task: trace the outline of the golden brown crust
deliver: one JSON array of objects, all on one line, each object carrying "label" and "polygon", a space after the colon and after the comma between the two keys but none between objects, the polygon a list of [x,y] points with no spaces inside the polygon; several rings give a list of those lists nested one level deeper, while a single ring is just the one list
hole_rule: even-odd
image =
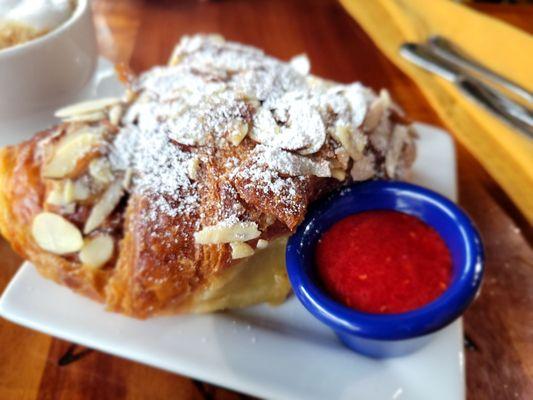
[{"label": "golden brown crust", "polygon": [[[229,307],[240,307],[263,302],[279,303],[289,293],[289,283],[283,267],[283,244],[279,239],[288,235],[304,218],[308,205],[324,193],[351,181],[380,177],[395,178],[408,171],[414,147],[410,129],[395,122],[396,114],[385,95],[379,97],[358,85],[335,85],[302,75],[288,65],[249,48],[199,37],[200,48],[194,40],[185,39],[175,61],[183,64],[180,68],[156,69],[131,83],[127,100],[106,99],[62,112],[68,121],[21,144],[0,150],[0,230],[16,251],[35,265],[42,275],[107,305],[108,309],[141,318],[159,314],[212,311]],[[43,212],[71,230],[78,239],[74,248],[45,250],[46,237],[56,238],[46,228],[43,240],[31,226]],[[225,224],[247,224],[253,234],[209,241],[195,240],[198,233]],[[90,252],[83,253],[92,239],[105,237],[111,244],[102,263],[91,264]],[[243,95],[243,88],[253,93],[257,79],[265,86],[256,92],[257,97],[271,91],[270,103]],[[284,102],[276,97],[288,84],[295,99]],[[277,245],[264,251],[257,248],[259,238]],[[229,62],[224,68],[212,68],[211,61]],[[238,71],[240,57],[251,64]],[[314,103],[301,100],[314,93]],[[251,259],[257,266],[246,264],[240,257]],[[197,104],[184,106],[196,98]]]},{"label": "golden brown crust", "polygon": [[[0,193],[0,227],[2,234],[19,254],[33,263],[44,277],[51,279],[95,300],[106,303],[109,309],[142,318],[153,314],[183,312],[186,299],[192,295],[196,289],[205,284],[220,272],[234,264],[227,244],[195,246],[190,237],[190,231],[184,230],[182,215],[172,218],[162,215],[167,221],[159,221],[157,228],[146,224],[142,214],[150,211],[151,204],[149,198],[134,196],[129,199],[124,224],[124,236],[119,245],[119,257],[113,269],[93,269],[81,267],[80,262],[46,252],[37,246],[31,234],[30,228],[33,218],[43,210],[45,186],[40,174],[41,163],[36,155],[40,142],[50,135],[52,131],[46,131],[19,145],[0,149],[0,179],[3,189]],[[221,202],[220,193],[217,189],[221,182],[215,179],[206,179],[204,196],[211,196],[216,192],[215,198],[205,202],[208,213],[210,204]]]},{"label": "golden brown crust", "polygon": [[157,224],[146,224],[146,215],[157,211],[151,198],[134,195],[129,198],[124,225],[124,238],[121,242],[120,254],[117,265],[106,289],[106,301],[110,309],[137,316],[144,317],[154,313],[168,313],[188,311],[192,305],[187,300],[211,281],[238,262],[232,260],[230,246],[226,244],[216,244],[199,246],[194,243],[195,222],[201,218],[206,226],[216,222],[221,212],[238,204],[242,207],[242,213],[248,221],[256,221],[263,229],[267,238],[277,237],[288,232],[287,227],[274,226],[271,232],[265,225],[262,210],[242,201],[225,175],[225,160],[231,157],[242,157],[247,154],[241,150],[228,149],[215,157],[208,157],[209,168],[203,169],[199,182],[199,209],[190,214],[182,214],[172,217],[160,213]]},{"label": "golden brown crust", "polygon": [[[145,214],[151,212],[152,203],[148,197],[130,196],[124,217],[123,228],[124,236],[120,241],[116,265],[105,269],[84,268],[77,259],[51,254],[38,247],[32,237],[30,228],[33,218],[44,209],[45,183],[41,177],[42,157],[38,157],[39,145],[50,137],[55,130],[50,130],[37,135],[32,139],[17,146],[8,147],[0,150],[0,179],[3,189],[0,193],[0,228],[3,235],[21,256],[31,261],[42,275],[93,299],[105,303],[110,310],[142,318],[156,314],[164,314],[188,311],[194,306],[188,299],[237,262],[232,259],[229,244],[195,245],[192,239],[192,225],[185,223],[183,214],[172,218],[163,214],[156,225],[146,224]],[[246,183],[235,180],[232,186],[227,177],[223,178],[224,160],[230,157],[246,157],[246,152],[229,149],[220,157],[210,158],[211,168],[204,170],[200,189],[203,217],[207,226],[217,213],[237,203],[243,205],[242,213],[249,220],[257,221],[264,232],[264,237],[270,240],[290,232],[286,225],[277,223],[267,226],[265,214],[291,225],[295,225],[303,218],[304,212],[284,208],[280,197],[270,196],[266,203],[257,191],[245,192]],[[304,211],[310,194],[326,182],[310,179],[301,182],[301,198],[300,202]],[[235,187],[242,198],[236,197]],[[71,220],[81,226],[72,215]]]}]

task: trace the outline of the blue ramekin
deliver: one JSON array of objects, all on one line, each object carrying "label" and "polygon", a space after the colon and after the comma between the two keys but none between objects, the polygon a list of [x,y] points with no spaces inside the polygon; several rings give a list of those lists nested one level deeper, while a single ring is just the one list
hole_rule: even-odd
[{"label": "blue ramekin", "polygon": [[[381,181],[371,181],[347,186],[331,194],[311,207],[305,220],[288,240],[286,251],[286,260],[288,275],[295,294],[309,312],[335,331],[340,340],[350,349],[368,356],[379,358],[398,356],[413,352],[428,342],[434,332],[448,325],[459,317],[473,300],[480,286],[483,274],[483,250],[479,234],[471,221],[459,207],[441,195],[420,186],[401,182]],[[314,260],[316,244],[323,233],[336,222],[347,216],[370,210],[396,210],[419,218],[437,230],[451,252],[453,263],[453,274],[450,286],[439,298],[420,308],[409,312],[397,314],[368,314],[349,308],[334,300],[323,290],[317,277]]]}]

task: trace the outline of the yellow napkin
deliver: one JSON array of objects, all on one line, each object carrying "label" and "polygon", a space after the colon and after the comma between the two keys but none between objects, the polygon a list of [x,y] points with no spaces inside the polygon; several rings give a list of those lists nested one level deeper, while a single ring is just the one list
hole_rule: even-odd
[{"label": "yellow napkin", "polygon": [[533,140],[523,137],[475,104],[465,98],[452,84],[413,65],[399,56],[398,48],[405,41],[424,42],[431,34],[441,34],[461,46],[465,51],[491,68],[514,80],[530,90],[533,90],[533,37],[511,26],[448,0],[340,0],[346,9],[368,33],[379,48],[404,72],[414,80],[438,114],[455,136],[479,161],[508,194],[530,222],[533,222]]}]

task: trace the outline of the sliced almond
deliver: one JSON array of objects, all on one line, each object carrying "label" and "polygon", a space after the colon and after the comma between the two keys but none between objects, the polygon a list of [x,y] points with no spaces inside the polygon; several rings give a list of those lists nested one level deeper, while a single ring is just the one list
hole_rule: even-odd
[{"label": "sliced almond", "polygon": [[101,235],[86,240],[79,254],[79,258],[83,265],[93,268],[98,268],[106,264],[110,260],[113,255],[114,249],[114,243],[112,237],[108,235]]},{"label": "sliced almond", "polygon": [[52,182],[51,188],[48,192],[46,199],[46,203],[52,205],[60,206],[64,205],[68,203],[64,198],[64,182],[60,181]]},{"label": "sliced almond", "polygon": [[374,155],[370,154],[363,157],[358,160],[354,161],[351,171],[351,176],[354,181],[361,181],[369,179],[373,177],[376,173],[374,162]]},{"label": "sliced almond", "polygon": [[56,144],[52,158],[42,167],[42,175],[46,178],[62,178],[68,176],[78,169],[80,162],[93,152],[97,151],[101,141],[101,136],[93,131],[87,130],[82,130],[66,136]]},{"label": "sliced almond", "polygon": [[212,43],[218,44],[219,45],[223,45],[226,41],[224,37],[222,35],[218,34],[209,34],[208,36],[208,40]]},{"label": "sliced almond", "polygon": [[358,130],[348,125],[338,125],[335,129],[333,136],[342,146],[350,156],[352,159],[356,160],[362,157],[363,150],[364,150],[368,142],[368,138]]},{"label": "sliced almond", "polygon": [[65,205],[62,188],[57,187],[53,187],[49,192],[46,198],[46,203],[51,205],[60,206]]},{"label": "sliced almond", "polygon": [[188,161],[187,168],[187,173],[190,179],[194,181],[195,180],[197,180],[200,166],[200,162],[197,156]]},{"label": "sliced almond", "polygon": [[280,126],[269,109],[262,108],[254,115],[253,126],[249,134],[251,138],[255,141],[269,146],[292,151],[298,151],[302,154],[312,154],[318,151],[322,146],[326,139],[326,130],[321,116],[319,112],[305,100],[301,99],[284,99],[283,108],[279,108],[274,111],[275,116],[284,124]]},{"label": "sliced almond", "polygon": [[379,98],[381,99],[384,104],[385,108],[393,107],[394,105],[389,92],[385,89],[381,89],[379,94]]},{"label": "sliced almond", "polygon": [[365,131],[373,131],[378,125],[382,118],[384,114],[385,110],[391,106],[391,100],[388,91],[382,89],[378,98],[373,101],[370,107],[363,123],[363,127]]},{"label": "sliced almond", "polygon": [[129,89],[126,89],[123,99],[126,103],[130,103],[134,101],[137,97],[138,96],[138,92],[132,90],[128,88]]},{"label": "sliced almond", "polygon": [[90,189],[83,181],[79,180],[78,180],[74,182],[74,200],[85,200],[89,198],[91,193]]},{"label": "sliced almond", "polygon": [[261,233],[258,229],[256,222],[241,222],[229,223],[226,221],[222,221],[216,225],[204,227],[201,231],[194,233],[194,237],[197,244],[217,244],[241,241],[247,241],[259,237]]},{"label": "sliced almond", "polygon": [[64,196],[66,201],[70,203],[70,202],[74,201],[75,197],[74,194],[74,185],[71,179],[67,179],[65,180],[64,189]]},{"label": "sliced almond", "polygon": [[183,51],[183,47],[180,43],[175,46],[169,59],[167,63],[168,66],[174,66],[178,64],[179,64],[185,55]]},{"label": "sliced almond", "polygon": [[367,88],[357,82],[347,86],[343,91],[344,96],[348,101],[350,105],[351,112],[351,116],[350,121],[353,126],[357,128],[361,126],[367,113],[368,104],[367,104],[368,98],[370,94]]},{"label": "sliced almond", "polygon": [[133,173],[133,169],[131,168],[127,168],[124,174],[123,183],[123,185],[122,185],[125,190],[128,190],[130,187],[132,179]]},{"label": "sliced almond", "polygon": [[110,106],[117,104],[121,102],[121,98],[103,98],[105,99],[100,99],[81,102],[60,109],[55,112],[55,116],[62,119],[77,116],[84,114],[89,114],[101,111]]},{"label": "sliced almond", "polygon": [[264,249],[268,247],[269,242],[267,240],[263,239],[259,239],[256,245],[257,249]]},{"label": "sliced almond", "polygon": [[291,176],[298,176],[313,175],[319,177],[331,177],[331,170],[328,162],[324,160],[316,161],[310,158],[279,149],[270,147],[258,146],[255,149],[261,156],[260,160],[270,168],[280,173]]},{"label": "sliced almond", "polygon": [[181,59],[183,57],[200,49],[200,48],[204,42],[208,42],[212,44],[216,44],[220,45],[224,43],[225,39],[221,35],[215,34],[211,34],[207,36],[186,36],[182,37],[181,41],[176,45],[169,60],[168,65],[171,66],[176,65]]},{"label": "sliced almond", "polygon": [[65,180],[57,181],[53,182],[51,190],[49,191],[45,203],[58,206],[65,206],[71,203],[76,200],[75,193],[75,186],[70,178]]},{"label": "sliced almond", "polygon": [[242,123],[238,123],[234,130],[230,133],[229,138],[230,143],[235,146],[239,145],[246,136],[248,133],[249,128],[247,124],[243,122]]},{"label": "sliced almond", "polygon": [[338,163],[343,169],[347,169],[350,159],[350,157],[347,151],[346,151],[342,146],[336,149],[335,148],[335,153],[336,159]]},{"label": "sliced almond", "polygon": [[254,254],[254,250],[251,246],[246,243],[242,242],[231,242],[230,244],[232,251],[232,258],[235,259],[239,259],[248,257]]},{"label": "sliced almond", "polygon": [[89,172],[90,176],[98,182],[103,184],[107,184],[114,180],[114,176],[111,170],[111,166],[109,162],[106,158],[98,158],[92,160],[89,165]]},{"label": "sliced almond", "polygon": [[118,204],[124,192],[122,179],[113,182],[104,193],[101,198],[93,207],[85,224],[83,232],[87,234],[99,227],[112,212]]},{"label": "sliced almond", "polygon": [[109,120],[112,125],[117,126],[119,125],[123,114],[124,108],[119,104],[116,105],[112,106],[110,110],[109,109],[108,118]]},{"label": "sliced almond", "polygon": [[302,75],[308,75],[310,71],[310,62],[308,57],[304,54],[300,54],[292,58],[289,63],[292,68]]},{"label": "sliced almond", "polygon": [[332,169],[331,174],[332,177],[340,181],[344,181],[346,178],[346,173],[344,170],[335,168],[337,169]]},{"label": "sliced almond", "polygon": [[76,211],[76,204],[74,203],[70,203],[65,205],[62,207],[62,214],[67,214],[65,215],[72,214]]},{"label": "sliced almond", "polygon": [[34,239],[39,247],[52,253],[61,255],[75,252],[81,249],[83,245],[83,239],[81,233],[77,227],[62,217],[56,214],[48,212],[42,212],[33,219],[31,231]]},{"label": "sliced almond", "polygon": [[105,118],[106,114],[103,112],[93,112],[91,113],[76,115],[66,118],[62,119],[66,122],[92,122],[99,121]]},{"label": "sliced almond", "polygon": [[405,126],[396,125],[393,130],[390,141],[385,160],[385,164],[386,170],[388,177],[393,178],[396,176],[396,171],[400,158],[404,144],[409,140],[409,128]]}]

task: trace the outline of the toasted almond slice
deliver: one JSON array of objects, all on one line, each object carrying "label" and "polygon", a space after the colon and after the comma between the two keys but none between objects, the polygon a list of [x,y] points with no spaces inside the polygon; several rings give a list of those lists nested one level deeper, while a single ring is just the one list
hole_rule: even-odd
[{"label": "toasted almond slice", "polygon": [[116,105],[112,106],[110,110],[109,111],[108,116],[109,120],[112,125],[117,126],[119,125],[123,114],[124,108],[119,104]]},{"label": "toasted almond slice", "polygon": [[89,198],[91,193],[90,189],[84,182],[80,180],[76,180],[74,183],[74,200],[85,200]]},{"label": "toasted almond slice", "polygon": [[251,246],[246,243],[242,242],[231,242],[230,244],[232,251],[232,258],[235,259],[239,259],[248,257],[254,254],[254,250]]},{"label": "toasted almond slice", "polygon": [[133,169],[131,168],[127,168],[125,171],[123,181],[123,185],[122,185],[125,190],[128,190],[130,187],[132,179],[133,173]]},{"label": "toasted almond slice", "polygon": [[351,171],[351,176],[354,181],[361,181],[369,179],[373,177],[376,173],[374,162],[375,160],[374,155],[370,154],[365,156],[358,160],[354,161]]},{"label": "toasted almond slice", "polygon": [[373,131],[378,125],[385,109],[383,103],[379,97],[372,103],[366,116],[363,125],[363,129],[368,132]]},{"label": "toasted almond slice", "polygon": [[64,198],[64,183],[61,181],[54,181],[51,188],[48,192],[46,199],[46,203],[52,205],[61,206],[67,204]]},{"label": "toasted almond slice", "polygon": [[101,198],[93,207],[85,224],[83,232],[87,234],[99,227],[117,206],[124,192],[122,180],[117,180],[112,183],[104,193]]},{"label": "toasted almond slice", "polygon": [[346,173],[344,170],[336,168],[337,169],[332,169],[331,174],[332,177],[340,181],[344,181],[346,177]]},{"label": "toasted almond slice", "polygon": [[326,130],[320,113],[306,101],[301,99],[286,99],[285,101],[290,104],[287,109],[276,109],[274,113],[278,119],[283,121],[284,125],[280,126],[269,109],[261,108],[254,115],[252,128],[249,133],[250,138],[259,143],[286,150],[297,151],[304,155],[316,153],[322,146],[326,139]]},{"label": "toasted almond slice", "polygon": [[107,184],[114,180],[114,176],[111,170],[111,166],[109,162],[106,158],[98,158],[92,160],[89,165],[89,172],[90,176],[98,182],[103,184]]},{"label": "toasted almond slice", "polygon": [[258,229],[256,222],[243,222],[229,223],[226,221],[222,221],[216,225],[204,227],[201,231],[194,233],[194,237],[197,244],[214,244],[227,243],[241,241],[247,241],[258,237],[261,233]]},{"label": "toasted almond slice", "polygon": [[182,46],[179,45],[181,44],[177,44],[174,48],[170,57],[167,63],[168,66],[174,66],[178,64],[182,60],[184,56]]},{"label": "toasted almond slice", "polygon": [[235,129],[231,132],[229,136],[229,140],[231,144],[235,146],[239,145],[246,136],[248,133],[249,128],[247,124],[243,122],[242,123],[238,123]]},{"label": "toasted almond slice", "polygon": [[332,136],[340,143],[350,156],[352,159],[357,160],[362,157],[363,150],[366,146],[368,141],[367,137],[358,130],[346,125],[338,125],[335,130]]},{"label": "toasted almond slice", "polygon": [[63,121],[68,122],[90,122],[99,121],[105,118],[106,114],[103,112],[94,112],[90,113],[77,115],[71,116],[73,117],[64,118]]},{"label": "toasted almond slice", "polygon": [[97,149],[101,142],[101,136],[98,134],[89,130],[84,130],[65,136],[56,146],[52,158],[42,167],[42,175],[46,178],[62,178],[71,174],[78,168],[80,160],[84,159],[86,156]]},{"label": "toasted almond slice", "polygon": [[386,109],[390,107],[392,102],[389,94],[387,90],[382,89],[378,98],[373,101],[370,107],[363,123],[363,127],[365,131],[373,131],[378,125]]},{"label": "toasted almond slice", "polygon": [[329,162],[325,160],[316,161],[310,158],[279,149],[270,147],[258,146],[254,149],[261,155],[261,162],[263,162],[270,168],[280,173],[292,176],[298,176],[313,175],[319,177],[331,177],[331,171]]},{"label": "toasted almond slice", "polygon": [[308,75],[310,71],[310,63],[309,59],[306,54],[301,54],[292,58],[289,62],[291,67],[295,70],[302,75]]},{"label": "toasted almond slice", "polygon": [[138,96],[138,92],[134,91],[130,89],[126,89],[126,90],[123,97],[123,101],[127,103],[130,103],[134,101]]},{"label": "toasted almond slice", "polygon": [[108,235],[100,235],[86,240],[79,254],[79,258],[83,265],[93,268],[98,268],[106,264],[110,260],[113,255],[114,249],[114,243],[112,237]]},{"label": "toasted almond slice", "polygon": [[380,99],[384,102],[384,105],[386,108],[395,106],[391,98],[389,91],[386,89],[381,89],[379,95]]},{"label": "toasted almond slice", "polygon": [[222,35],[218,34],[209,34],[208,37],[209,41],[210,41],[213,43],[220,45],[224,44],[226,41],[224,37]]},{"label": "toasted almond slice", "polygon": [[348,167],[349,161],[350,161],[350,157],[347,151],[342,146],[336,149],[335,150],[335,154],[337,162],[340,164],[341,168],[345,169],[345,171]]},{"label": "toasted almond slice", "polygon": [[46,203],[52,205],[59,206],[64,205],[63,191],[61,189],[57,188],[53,188],[48,194],[46,198]]},{"label": "toasted almond slice", "polygon": [[198,157],[194,157],[189,160],[187,166],[187,173],[190,179],[194,181],[195,179],[197,181],[200,164]]},{"label": "toasted almond slice", "polygon": [[203,37],[195,36],[186,36],[182,37],[181,41],[176,45],[169,60],[168,65],[171,66],[175,65],[184,57],[189,54],[198,50],[202,45],[206,41],[212,44],[221,44],[225,42],[225,40],[223,36],[216,34],[212,34]]},{"label": "toasted almond slice", "polygon": [[60,109],[55,112],[55,116],[62,119],[77,116],[84,114],[89,114],[103,110],[107,107],[117,104],[121,102],[121,98],[102,98],[104,99],[91,100],[78,103],[65,107]]},{"label": "toasted almond slice", "polygon": [[74,203],[68,203],[62,207],[62,214],[73,214],[76,210],[76,204]]},{"label": "toasted almond slice", "polygon": [[67,203],[69,203],[73,202],[75,198],[74,193],[74,185],[71,179],[66,179],[64,183],[64,198]]},{"label": "toasted almond slice", "polygon": [[75,186],[71,179],[67,179],[59,181],[53,181],[51,190],[49,191],[45,203],[58,206],[65,206],[71,203],[76,200],[75,195]]},{"label": "toasted almond slice", "polygon": [[388,177],[393,178],[396,176],[397,165],[398,165],[404,144],[406,143],[409,137],[409,128],[405,126],[396,125],[393,130],[391,138],[385,160],[385,166]]},{"label": "toasted almond slice", "polygon": [[344,91],[344,96],[348,101],[350,105],[351,111],[351,123],[355,128],[359,128],[363,122],[366,115],[368,107],[367,102],[368,96],[367,92],[368,90],[359,83],[357,82],[347,86]]},{"label": "toasted almond slice", "polygon": [[257,249],[266,249],[264,248],[268,247],[269,242],[267,240],[263,239],[259,239],[256,245]]},{"label": "toasted almond slice", "polygon": [[83,245],[83,239],[81,233],[77,227],[62,217],[56,214],[48,212],[41,212],[33,219],[31,231],[34,239],[39,247],[52,253],[61,255],[75,252],[81,249]]}]

